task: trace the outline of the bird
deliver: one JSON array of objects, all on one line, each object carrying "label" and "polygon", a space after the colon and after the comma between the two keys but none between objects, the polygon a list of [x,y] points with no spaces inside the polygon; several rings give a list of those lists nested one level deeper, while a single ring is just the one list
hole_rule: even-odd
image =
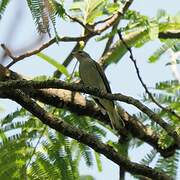
[{"label": "bird", "polygon": [[[73,52],[73,56],[78,60],[79,64],[79,75],[81,79],[83,84],[87,86],[97,88],[102,91],[107,93],[111,93],[111,89],[107,78],[102,68],[96,61],[92,59],[90,55],[84,51],[80,50],[79,51]],[[103,98],[101,98],[93,96],[93,98],[100,108],[101,109],[107,113],[111,122],[113,129],[118,130],[124,127],[125,125],[123,121],[118,113],[118,110],[114,102],[114,101]]]}]

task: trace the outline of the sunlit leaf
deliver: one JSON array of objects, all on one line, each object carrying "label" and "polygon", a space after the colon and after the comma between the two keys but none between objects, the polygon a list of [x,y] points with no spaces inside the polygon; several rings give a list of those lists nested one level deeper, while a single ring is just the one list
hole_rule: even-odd
[{"label": "sunlit leaf", "polygon": [[59,62],[47,55],[44,55],[46,54],[39,52],[41,53],[37,53],[36,55],[46,61],[50,64],[57,68],[57,69],[67,77],[69,77],[70,76],[68,72],[68,71],[65,66],[59,63]]},{"label": "sunlit leaf", "polygon": [[100,155],[96,152],[95,153],[95,158],[98,169],[99,172],[102,172],[102,164],[100,159]]},{"label": "sunlit leaf", "polygon": [[96,180],[92,177],[94,176],[88,175],[82,175],[81,177],[80,175],[80,180]]},{"label": "sunlit leaf", "polygon": [[[113,63],[117,63],[126,53],[128,51],[127,48],[126,48],[121,40],[118,40],[110,49],[105,55],[106,56],[102,57],[106,59],[106,62],[104,63],[108,64]],[[140,30],[136,32],[132,32],[127,35],[124,37],[124,41],[126,42],[129,47],[134,46],[138,43],[138,41],[142,39],[142,38],[144,38],[142,37],[147,35],[147,31],[141,29],[141,32]]]},{"label": "sunlit leaf", "polygon": [[103,14],[103,12],[105,5],[107,1],[108,0],[85,0],[81,2],[78,1],[73,3],[70,9],[71,10],[79,12],[82,14],[81,17],[82,20],[84,24],[89,24],[87,23],[91,24],[95,19]]},{"label": "sunlit leaf", "polygon": [[162,55],[170,48],[172,48],[177,42],[177,40],[166,40],[166,42],[164,42],[164,44],[153,53],[154,54],[149,57],[149,62],[152,63],[156,62],[161,56]]},{"label": "sunlit leaf", "polygon": [[159,26],[157,22],[155,21],[150,21],[149,24],[149,36],[151,40],[157,39],[159,34]]}]

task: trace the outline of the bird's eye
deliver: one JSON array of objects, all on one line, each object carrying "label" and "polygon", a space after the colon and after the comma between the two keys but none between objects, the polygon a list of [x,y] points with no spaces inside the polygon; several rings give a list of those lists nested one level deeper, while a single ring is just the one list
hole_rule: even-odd
[{"label": "bird's eye", "polygon": [[80,51],[78,52],[81,54],[84,52]]}]

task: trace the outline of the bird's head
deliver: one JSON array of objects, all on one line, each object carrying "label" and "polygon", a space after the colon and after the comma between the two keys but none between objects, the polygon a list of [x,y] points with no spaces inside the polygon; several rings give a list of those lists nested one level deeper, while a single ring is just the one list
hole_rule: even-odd
[{"label": "bird's head", "polygon": [[76,56],[77,60],[79,60],[79,61],[87,58],[91,58],[89,54],[84,51],[80,50],[72,53],[75,58]]}]

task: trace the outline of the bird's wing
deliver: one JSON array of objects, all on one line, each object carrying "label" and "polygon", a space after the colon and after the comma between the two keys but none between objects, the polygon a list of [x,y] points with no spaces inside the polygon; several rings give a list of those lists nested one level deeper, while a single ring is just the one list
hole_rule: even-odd
[{"label": "bird's wing", "polygon": [[95,61],[93,61],[96,66],[97,69],[105,85],[106,89],[108,93],[111,93],[111,89],[107,78],[103,70],[99,64]]},{"label": "bird's wing", "polygon": [[94,100],[99,107],[105,110],[105,108],[102,103],[100,103],[99,99],[95,97],[93,97]]}]

